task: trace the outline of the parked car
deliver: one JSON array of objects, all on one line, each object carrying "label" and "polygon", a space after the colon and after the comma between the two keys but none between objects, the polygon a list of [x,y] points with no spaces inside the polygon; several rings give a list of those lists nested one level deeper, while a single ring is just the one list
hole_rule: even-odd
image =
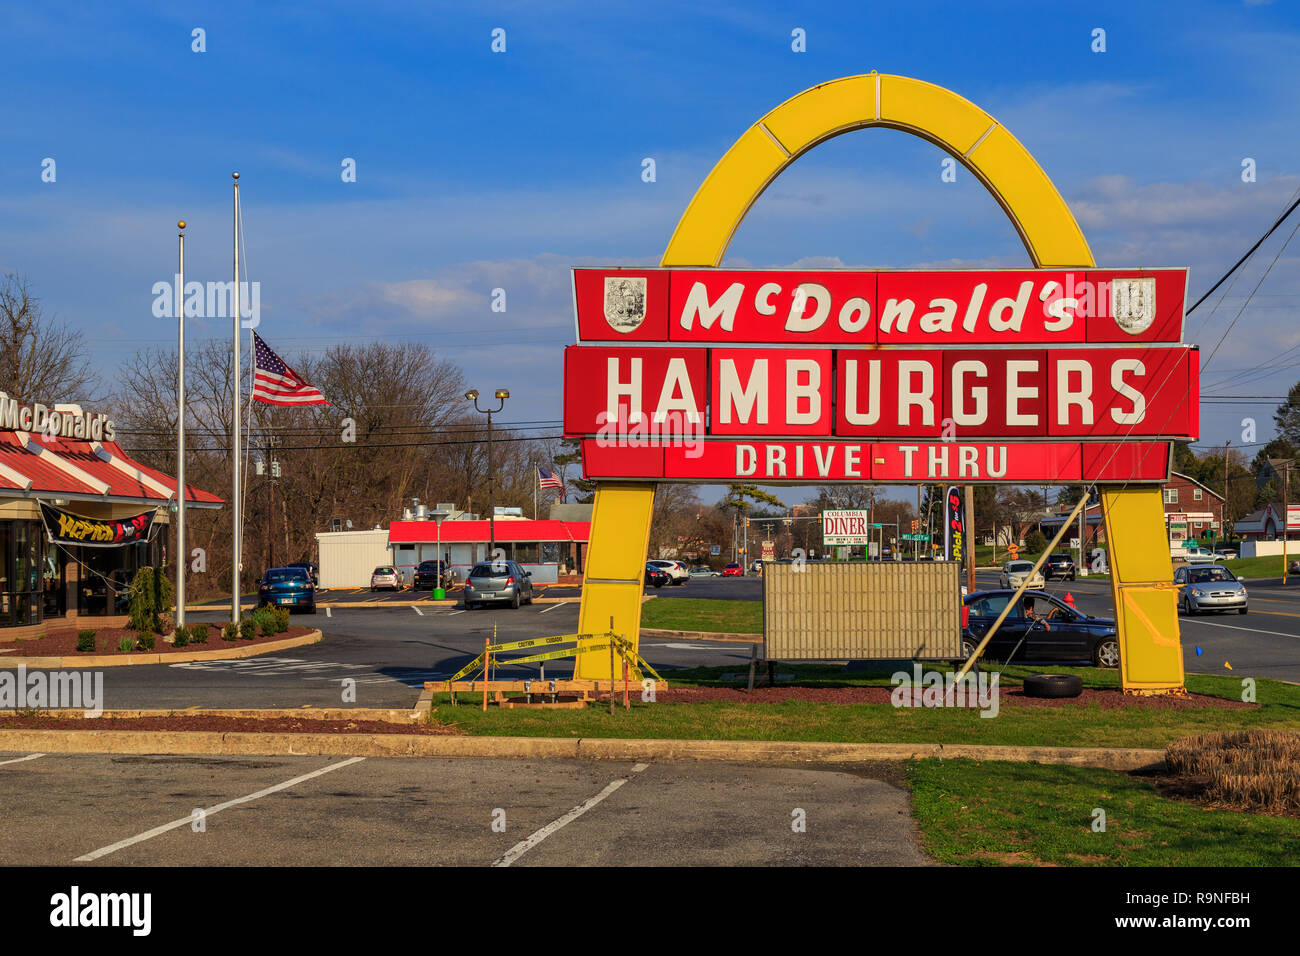
[{"label": "parked car", "polygon": [[1235,610],[1240,614],[1248,613],[1248,593],[1243,583],[1229,569],[1219,566],[1193,566],[1180,567],[1174,574],[1174,583],[1179,585],[1179,609],[1181,613],[1193,615],[1205,611],[1228,611]]},{"label": "parked car", "polygon": [[437,587],[449,588],[453,586],[454,580],[454,574],[445,562],[441,562],[442,581],[440,585],[438,579],[440,564],[437,560],[422,561],[416,568],[413,580],[413,590],[432,590]]},{"label": "parked car", "polygon": [[1223,560],[1222,556],[1216,554],[1205,548],[1195,547],[1188,548],[1179,546],[1171,546],[1171,557],[1175,559],[1180,558],[1190,564],[1203,564],[1212,563]]},{"label": "parked car", "polygon": [[750,572],[756,574],[762,574],[763,563],[761,559],[755,559],[750,566]]},{"label": "parked car", "polygon": [[318,565],[312,562],[294,562],[285,566],[291,568],[299,568],[307,570],[315,587],[319,587],[320,582]]},{"label": "parked car", "polygon": [[474,566],[466,580],[464,590],[464,604],[467,609],[472,609],[480,605],[496,602],[507,602],[516,609],[522,604],[531,604],[534,597],[530,574],[514,561],[480,562]]},{"label": "parked car", "polygon": [[395,591],[401,589],[401,577],[398,571],[392,566],[381,566],[375,568],[371,576],[370,588],[371,592],[384,588]]},{"label": "parked car", "polygon": [[1054,578],[1059,578],[1072,581],[1076,579],[1077,571],[1072,555],[1061,553],[1050,555],[1041,570],[1045,579],[1050,580]]},{"label": "parked car", "polygon": [[662,568],[657,566],[653,563],[647,562],[645,566],[645,584],[652,586],[656,588],[660,588],[671,583],[672,579],[670,574]]},{"label": "parked car", "polygon": [[1029,561],[1017,560],[1007,561],[1003,567],[999,579],[1000,587],[1006,589],[1016,589],[1027,579],[1027,589],[1039,589],[1045,587],[1045,581],[1042,572],[1033,573],[1034,563]]},{"label": "parked car", "polygon": [[1214,554],[1226,560],[1234,559],[1238,557],[1238,553],[1235,549],[1229,548],[1216,550]]},{"label": "parked car", "polygon": [[316,588],[308,570],[302,567],[270,568],[264,574],[259,586],[259,607],[268,605],[285,606],[292,610],[303,609],[312,614],[316,614]]},{"label": "parked car", "polygon": [[741,565],[733,562],[726,565],[722,572],[722,576],[743,576],[744,572]]},{"label": "parked car", "polygon": [[[1115,620],[1088,616],[1043,591],[1026,591],[1016,603],[985,650],[985,656],[1000,660],[1031,661],[1089,661],[1099,667],[1113,668],[1119,665],[1119,648]],[[963,598],[965,607],[962,643],[962,655],[968,657],[1015,595],[1013,590],[972,592]]]},{"label": "parked car", "polygon": [[703,578],[707,577],[709,578],[722,576],[722,573],[709,567],[703,566],[698,566],[690,569],[689,573],[690,577],[694,578],[698,577]]},{"label": "parked car", "polygon": [[647,563],[667,573],[672,584],[680,585],[689,580],[689,570],[683,562],[672,560],[657,559],[648,561]]}]

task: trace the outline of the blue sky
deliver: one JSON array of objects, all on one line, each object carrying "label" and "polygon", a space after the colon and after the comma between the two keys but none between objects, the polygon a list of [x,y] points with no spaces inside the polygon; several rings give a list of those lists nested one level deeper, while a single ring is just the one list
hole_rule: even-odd
[{"label": "blue sky", "polygon": [[[85,332],[106,372],[139,347],[170,347],[174,326],[151,315],[152,285],[175,271],[175,219],[188,219],[189,279],[229,278],[230,170],[240,169],[249,271],[262,284],[262,336],[288,357],[339,341],[420,339],[438,343],[479,388],[510,387],[518,420],[560,417],[560,349],[573,339],[568,269],[577,264],[655,263],[695,188],[734,139],[768,109],[817,82],[874,69],[918,77],[953,89],[997,117],[1031,150],[1073,208],[1101,265],[1189,266],[1195,298],[1267,227],[1300,185],[1299,13],[1288,3],[1164,3],[634,4],[401,4],[141,3],[6,6],[0,13],[5,96],[0,101],[0,270],[27,273],[48,308]],[[1022,246],[999,208],[964,169],[955,184],[940,181],[941,151],[899,132],[866,131],[834,139],[801,159],[767,191],[736,234],[727,264],[780,267],[799,262],[862,267],[1028,265]],[[1204,393],[1279,396],[1300,376],[1300,333],[1289,298],[1300,291],[1296,245],[1283,254],[1206,367]],[[1290,223],[1264,247],[1217,310],[1206,304],[1189,320],[1188,337],[1209,355],[1289,233]],[[1254,414],[1267,441],[1275,399],[1255,405],[1203,405],[1204,443],[1241,442],[1241,417]],[[226,334],[224,323],[193,322],[191,338]],[[491,289],[507,289],[507,314],[490,312]],[[357,160],[357,182],[340,181],[343,158]],[[41,182],[43,158],[57,161],[57,182]],[[806,30],[807,53],[791,51],[793,28]],[[495,27],[506,30],[506,53],[489,50]],[[206,53],[191,52],[193,28],[206,30]],[[643,158],[655,158],[657,182],[641,181]],[[1256,160],[1256,182],[1241,182],[1243,158]],[[1106,52],[1091,52],[1093,29],[1106,30]]]}]

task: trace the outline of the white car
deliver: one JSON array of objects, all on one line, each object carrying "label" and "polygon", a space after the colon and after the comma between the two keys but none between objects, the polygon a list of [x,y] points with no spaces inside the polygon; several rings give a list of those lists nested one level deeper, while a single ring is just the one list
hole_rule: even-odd
[{"label": "white car", "polygon": [[1171,548],[1171,556],[1175,558],[1181,558],[1190,564],[1203,564],[1212,563],[1224,560],[1224,557],[1204,548],[1196,547],[1187,548],[1181,547],[1179,548]]},{"label": "white car", "polygon": [[1021,560],[1008,561],[1003,567],[1000,576],[1000,587],[1004,589],[1017,589],[1028,579],[1027,589],[1043,589],[1047,585],[1041,572],[1032,573],[1034,566],[1033,562]]},{"label": "white car", "polygon": [[690,578],[689,570],[684,563],[672,560],[648,560],[648,564],[665,572],[670,576],[670,582],[675,585],[682,585]]}]

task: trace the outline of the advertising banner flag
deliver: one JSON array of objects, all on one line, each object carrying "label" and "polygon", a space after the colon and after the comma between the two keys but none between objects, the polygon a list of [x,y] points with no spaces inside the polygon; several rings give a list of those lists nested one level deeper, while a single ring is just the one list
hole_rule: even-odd
[{"label": "advertising banner flag", "polygon": [[947,489],[945,497],[944,548],[945,560],[964,561],[965,553],[963,499],[961,488],[952,486]]},{"label": "advertising banner flag", "polygon": [[51,542],[92,547],[116,547],[150,540],[154,527],[155,511],[146,512],[132,517],[119,519],[96,519],[70,513],[41,502],[40,506],[48,538]]}]

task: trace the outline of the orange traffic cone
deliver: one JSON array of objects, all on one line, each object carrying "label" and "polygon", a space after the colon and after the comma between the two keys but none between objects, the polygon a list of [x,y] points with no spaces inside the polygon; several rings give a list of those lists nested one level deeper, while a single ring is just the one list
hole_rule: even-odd
[{"label": "orange traffic cone", "polygon": [[1075,601],[1071,593],[1067,592],[1064,598],[1064,602],[1073,610],[1077,610],[1076,606]]}]

